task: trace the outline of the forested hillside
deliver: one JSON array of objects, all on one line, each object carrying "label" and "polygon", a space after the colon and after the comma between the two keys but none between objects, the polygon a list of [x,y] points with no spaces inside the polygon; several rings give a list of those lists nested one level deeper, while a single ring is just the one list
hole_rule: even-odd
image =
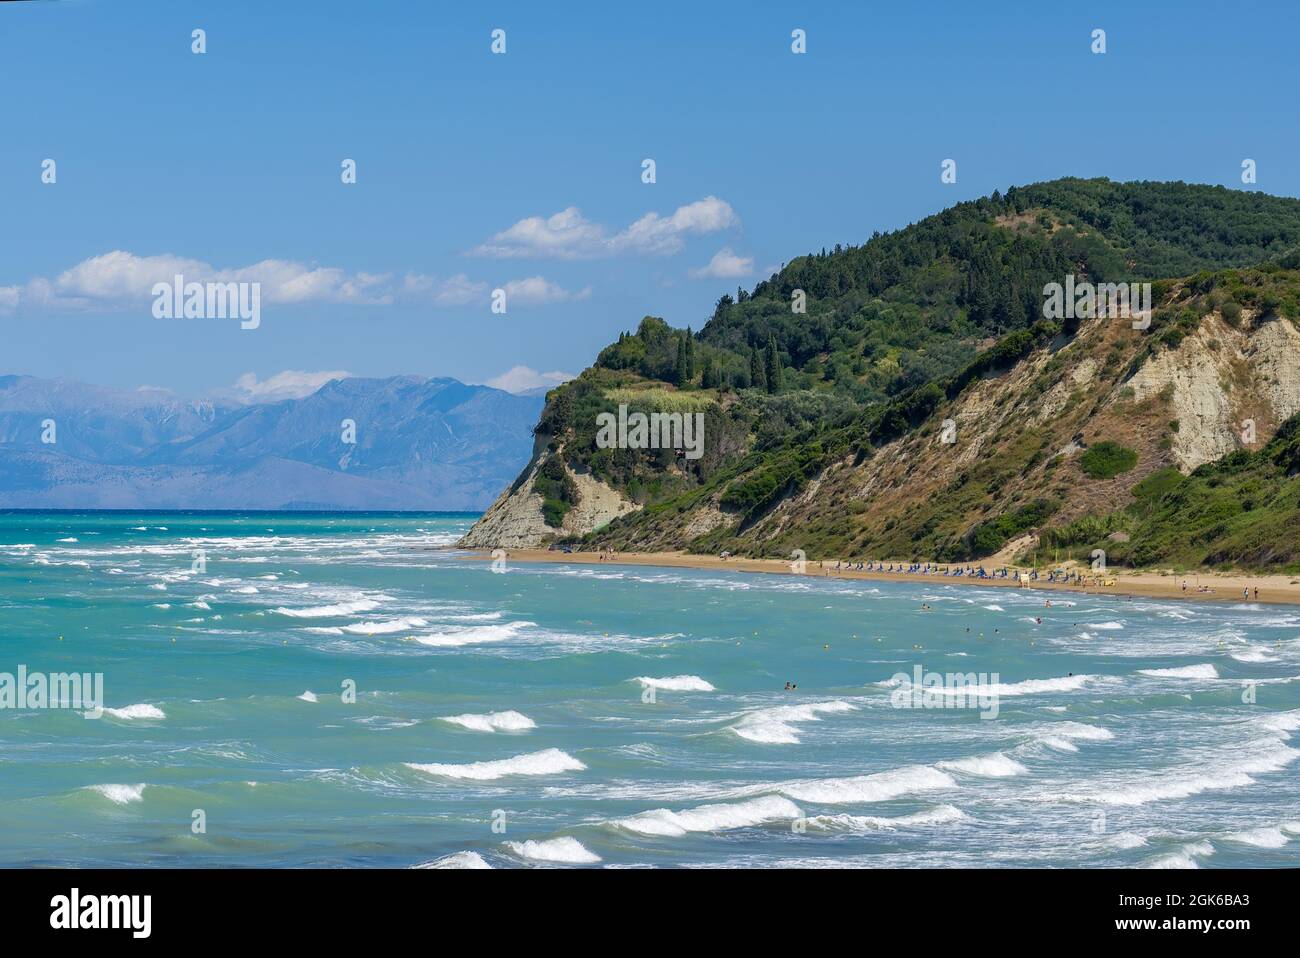
[{"label": "forested hillside", "polygon": [[[1194,470],[1206,448],[1227,455],[1235,418],[1254,413],[1261,445],[1300,404],[1295,322],[1300,314],[1300,201],[1207,186],[1069,179],[1019,188],[956,207],[861,245],[800,256],[751,291],[724,295],[698,334],[649,317],[608,347],[579,378],[551,392],[540,422],[535,460],[466,541],[472,545],[554,537],[626,549],[673,548],[775,555],[801,547],[810,557],[981,558],[1018,541],[1081,545],[1077,523],[1143,502],[1153,511],[1152,487],[1132,488],[1159,469]],[[648,411],[700,412],[705,418],[705,454],[689,462],[670,449],[598,449],[596,417],[621,405]],[[1156,310],[1147,330],[1118,319],[1043,319],[1044,288],[1068,276],[1095,284],[1150,280]],[[1207,539],[1207,549],[1115,550],[1131,561],[1226,561]],[[1238,557],[1254,563],[1296,561],[1264,545]],[[941,421],[955,425],[955,441],[939,442]],[[517,521],[541,509],[544,525]],[[1068,542],[1052,529],[1077,528]]]}]

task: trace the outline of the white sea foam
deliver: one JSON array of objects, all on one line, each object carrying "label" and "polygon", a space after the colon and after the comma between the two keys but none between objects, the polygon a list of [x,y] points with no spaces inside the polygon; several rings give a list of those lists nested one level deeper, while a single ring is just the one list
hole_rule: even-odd
[{"label": "white sea foam", "polygon": [[780,796],[770,795],[739,802],[712,804],[677,812],[664,808],[647,811],[630,817],[613,820],[610,824],[643,835],[677,837],[690,833],[705,832],[709,833],[754,826],[768,822],[792,820],[800,817],[802,813],[793,802]]},{"label": "white sea foam", "polygon": [[644,676],[637,677],[631,680],[639,683],[644,687],[668,691],[699,691],[706,692],[715,691],[715,687],[707,681],[695,675],[680,675],[660,678]]},{"label": "white sea foam", "polygon": [[1268,729],[1279,732],[1288,733],[1300,729],[1300,710],[1293,710],[1275,713],[1262,717],[1257,720],[1259,724]]},{"label": "white sea foam", "polygon": [[351,601],[328,605],[296,609],[284,608],[277,608],[272,611],[282,615],[298,618],[310,618],[337,617],[350,615],[371,610],[378,607],[379,603],[371,599],[360,598]]},{"label": "white sea foam", "polygon": [[1255,847],[1275,849],[1283,847],[1290,842],[1290,837],[1284,833],[1283,826],[1267,826],[1231,833],[1224,836],[1226,840]]},{"label": "white sea foam", "polygon": [[795,800],[819,804],[845,804],[881,802],[920,792],[957,787],[956,781],[948,774],[931,766],[913,765],[862,776],[805,780],[799,780],[751,789],[746,791],[776,791]]},{"label": "white sea foam", "polygon": [[952,805],[944,804],[931,809],[901,816],[888,817],[876,816],[858,816],[849,814],[821,815],[808,818],[807,823],[810,828],[834,831],[865,832],[948,823],[968,819],[967,813]]},{"label": "white sea foam", "polygon": [[1060,751],[1077,752],[1078,748],[1073,740],[1096,741],[1113,740],[1114,734],[1107,728],[1070,721],[1051,723],[1034,729],[1033,734],[1036,739],[1050,748]]},{"label": "white sea foam", "polygon": [[411,866],[416,869],[472,869],[476,870],[491,869],[491,867],[479,853],[471,851],[460,851],[437,859]]},{"label": "white sea foam", "polygon": [[1137,806],[1159,801],[1182,799],[1208,791],[1228,790],[1256,784],[1256,776],[1284,770],[1300,756],[1300,752],[1286,744],[1285,736],[1291,732],[1300,711],[1292,711],[1251,720],[1250,728],[1265,730],[1266,734],[1225,748],[1218,754],[1202,755],[1200,762],[1148,771],[1130,773],[1094,782],[1084,789],[1055,796],[1066,801],[1080,801],[1122,806]]},{"label": "white sea foam", "polygon": [[408,767],[427,774],[443,777],[488,781],[512,775],[524,775],[533,776],[585,770],[587,765],[556,747],[501,760],[463,764],[419,763],[403,763]]},{"label": "white sea foam", "polygon": [[1098,630],[1116,631],[1125,629],[1123,623],[1116,621],[1109,621],[1100,623],[1086,623],[1087,627]]},{"label": "white sea foam", "polygon": [[[970,697],[977,694],[984,697],[1011,697],[1025,695],[1075,691],[1090,683],[1099,683],[1115,681],[1112,677],[1087,674],[1041,679],[1031,679],[1010,683],[965,684],[940,687],[923,687],[926,695],[954,697]],[[884,687],[908,687],[912,685],[910,679],[895,678],[874,684]]]},{"label": "white sea foam", "polygon": [[1157,669],[1138,669],[1139,674],[1154,677],[1194,679],[1214,679],[1220,676],[1214,664],[1205,663],[1196,665],[1180,667]]},{"label": "white sea foam", "polygon": [[145,784],[130,785],[124,784],[98,784],[87,787],[88,789],[97,793],[117,804],[123,805],[142,801]]},{"label": "white sea foam", "polygon": [[590,851],[577,840],[570,837],[561,837],[554,839],[539,841],[529,840],[522,842],[506,842],[505,845],[521,858],[537,861],[579,864],[589,864],[601,861],[601,857]]},{"label": "white sea foam", "polygon": [[385,621],[364,621],[343,626],[343,631],[348,633],[365,635],[372,634],[385,634],[403,631],[407,631],[427,625],[427,619],[415,616],[407,616]]},{"label": "white sea foam", "polygon": [[298,699],[306,702],[313,703],[317,702],[318,698],[316,694],[310,690],[306,690],[301,694],[295,697]]},{"label": "white sea foam", "polygon": [[1027,774],[1028,770],[1025,766],[1000,751],[984,756],[975,756],[954,760],[937,762],[937,768],[982,777],[998,778]]},{"label": "white sea foam", "polygon": [[484,732],[509,731],[519,731],[536,728],[535,722],[518,711],[511,710],[482,714],[464,714],[440,717],[442,721],[458,725],[470,730]]},{"label": "white sea foam", "polygon": [[1003,607],[999,605],[995,604],[990,604],[988,605],[984,605],[983,608],[992,611],[1000,612],[1005,611]]},{"label": "white sea foam", "polygon": [[1122,832],[1109,837],[1103,841],[1108,846],[1124,850],[1142,847],[1148,844],[1147,839],[1140,835],[1130,832]]},{"label": "white sea foam", "polygon": [[160,720],[166,717],[164,711],[153,705],[145,703],[138,703],[119,708],[103,708],[104,713],[120,719],[129,720],[147,719]]},{"label": "white sea foam", "polygon": [[442,632],[415,636],[416,641],[423,645],[435,647],[457,647],[475,644],[506,641],[516,637],[521,630],[535,626],[535,622],[517,621],[504,624],[450,629]]},{"label": "white sea foam", "polygon": [[796,744],[800,741],[795,724],[819,721],[821,713],[840,713],[854,710],[854,706],[844,701],[834,700],[825,702],[773,707],[756,710],[745,714],[731,729],[736,735],[751,741],[766,744]]},{"label": "white sea foam", "polygon": [[1144,867],[1154,869],[1198,869],[1199,865],[1196,859],[1202,857],[1207,857],[1215,853],[1214,846],[1209,842],[1202,842],[1188,843],[1178,851],[1157,857],[1146,863]]}]

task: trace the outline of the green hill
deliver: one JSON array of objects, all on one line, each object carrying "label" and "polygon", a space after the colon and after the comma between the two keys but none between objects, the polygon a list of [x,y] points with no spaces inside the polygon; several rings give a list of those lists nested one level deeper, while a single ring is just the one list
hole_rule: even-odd
[{"label": "green hill", "polygon": [[[751,291],[721,296],[708,323],[696,334],[650,316],[601,352],[591,369],[550,393],[537,430],[539,451],[513,488],[465,541],[482,546],[494,536],[516,545],[541,535],[630,550],[664,548],[777,555],[800,547],[812,558],[857,555],[966,559],[989,555],[1018,538],[1105,515],[1138,500],[1131,487],[1158,469],[1193,469],[1205,448],[1222,448],[1224,426],[1186,423],[1183,434],[1170,436],[1174,408],[1193,400],[1183,377],[1135,400],[1135,391],[1183,361],[1217,369],[1218,384],[1195,383],[1202,392],[1243,381],[1224,409],[1256,403],[1263,440],[1291,410],[1291,380],[1268,365],[1292,347],[1290,322],[1300,318],[1300,201],[1189,184],[1067,179],[1020,188],[955,207],[867,243],[798,257]],[[1149,330],[1116,320],[1043,320],[1043,288],[1068,276],[1095,284],[1151,280],[1156,310]],[[668,449],[601,449],[596,442],[598,416],[621,405],[640,411],[699,412],[705,419],[705,455],[688,461]],[[522,534],[523,496],[540,496],[545,523]],[[1140,552],[1116,552],[1131,561],[1188,559],[1189,551]],[[937,440],[944,419],[963,424],[951,446]],[[1275,562],[1283,551],[1242,553],[1241,561]],[[621,502],[618,511],[591,500],[611,490]],[[1043,422],[1034,403],[1061,406]],[[1284,383],[1271,391],[1259,383],[1280,376]],[[1084,387],[1066,381],[1087,368]],[[1015,407],[1021,420],[1002,420]]]}]

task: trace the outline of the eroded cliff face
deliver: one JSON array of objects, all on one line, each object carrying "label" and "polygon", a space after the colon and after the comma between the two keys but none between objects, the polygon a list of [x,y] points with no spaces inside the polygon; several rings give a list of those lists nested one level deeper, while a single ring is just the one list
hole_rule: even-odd
[{"label": "eroded cliff face", "polygon": [[1267,441],[1280,423],[1300,409],[1300,332],[1286,319],[1267,322],[1252,330],[1230,326],[1216,316],[1209,318],[1175,350],[1164,352],[1147,362],[1129,382],[1139,400],[1154,396],[1166,396],[1172,419],[1180,424],[1172,439],[1172,452],[1178,468],[1185,473],[1243,447],[1252,424],[1258,441]]},{"label": "eroded cliff face", "polygon": [[[489,509],[460,541],[460,547],[478,549],[512,549],[535,548],[558,537],[579,536],[600,529],[616,517],[636,510],[638,506],[616,490],[587,473],[574,471],[564,463],[563,448],[549,449],[551,436],[539,434],[536,439],[532,458],[520,478],[514,485],[503,492]],[[548,526],[543,513],[543,497],[534,490],[534,482],[541,467],[552,457],[560,463],[577,490],[577,502],[568,509],[560,528]]]},{"label": "eroded cliff face", "polygon": [[[1132,488],[1145,477],[1171,466],[1183,473],[1242,448],[1259,448],[1274,436],[1278,426],[1300,408],[1300,334],[1292,323],[1279,317],[1252,329],[1249,319],[1235,328],[1212,314],[1175,349],[1158,351],[1126,378],[1143,342],[1118,324],[1096,320],[1060,349],[1038,351],[1004,373],[973,384],[923,428],[880,449],[863,463],[841,459],[795,496],[786,499],[741,534],[758,549],[767,544],[796,545],[801,530],[819,528],[834,516],[843,515],[863,553],[903,557],[912,553],[906,546],[929,524],[948,524],[955,530],[968,529],[1044,498],[1061,503],[1052,525],[1089,515],[1103,515],[1132,501]],[[1089,446],[1107,439],[1137,452],[1137,467],[1110,479],[1089,478],[1080,467],[1079,458]],[[944,418],[955,421],[955,441],[945,444],[939,424]],[[1033,536],[1017,536],[1014,551],[1034,546]],[[970,485],[981,486],[979,497],[963,498]],[[1247,442],[1246,420],[1254,422],[1254,442]],[[657,545],[671,545],[666,536]]]},{"label": "eroded cliff face", "polygon": [[[1300,410],[1300,330],[1280,316],[1258,323],[1248,311],[1236,326],[1211,313],[1174,348],[1145,354],[1143,335],[1116,321],[1092,320],[1073,338],[1036,351],[1006,371],[974,382],[919,429],[861,459],[846,455],[749,525],[721,506],[722,488],[684,512],[638,515],[596,537],[596,542],[631,551],[690,549],[721,530],[738,537],[734,545],[751,552],[784,551],[831,528],[841,531],[864,555],[907,555],[905,544],[923,534],[927,523],[965,529],[1045,497],[1061,503],[1053,522],[1109,512],[1132,500],[1131,488],[1146,476],[1171,466],[1185,473],[1236,450],[1251,447],[1248,422],[1253,424],[1255,446],[1268,442],[1282,422]],[[533,548],[553,538],[604,530],[613,519],[640,510],[623,493],[589,476],[568,470],[581,495],[559,530],[547,526],[532,482],[545,456],[558,454],[540,438],[533,461],[513,489],[505,492],[462,541],[469,548]],[[1139,465],[1122,475],[1100,480],[1084,475],[1077,461],[1089,446],[1107,439],[1137,452]],[[945,443],[941,423],[947,418],[956,423],[954,441]],[[1032,546],[1032,536],[1017,536],[1016,548]]]}]

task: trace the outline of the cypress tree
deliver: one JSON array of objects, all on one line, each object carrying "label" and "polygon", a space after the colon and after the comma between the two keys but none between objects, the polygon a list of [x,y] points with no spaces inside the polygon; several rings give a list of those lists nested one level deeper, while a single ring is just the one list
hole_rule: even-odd
[{"label": "cypress tree", "polygon": [[778,350],[774,334],[770,333],[767,347],[765,377],[767,391],[771,394],[777,393],[781,385],[781,368]]}]

